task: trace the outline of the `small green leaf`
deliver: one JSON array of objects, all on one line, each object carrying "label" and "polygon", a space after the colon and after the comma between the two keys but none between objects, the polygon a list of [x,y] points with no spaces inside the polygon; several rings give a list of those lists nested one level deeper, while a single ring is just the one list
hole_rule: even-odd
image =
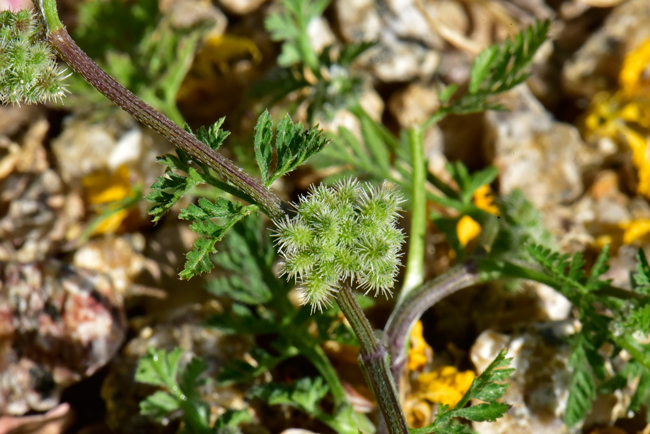
[{"label": "small green leaf", "polygon": [[272,123],[268,111],[264,111],[260,116],[255,127],[255,131],[254,144],[256,157],[262,178],[262,179],[267,187],[269,186],[268,177],[269,168],[271,163],[273,146],[272,145],[272,140],[273,136],[272,131]]},{"label": "small green leaf", "polygon": [[458,114],[478,112],[488,110],[503,110],[502,106],[488,102],[489,97],[511,89],[525,80],[528,76],[525,70],[533,59],[537,50],[546,39],[550,23],[546,21],[538,21],[533,25],[519,33],[514,40],[509,39],[500,44],[491,46],[481,52],[475,59],[470,71],[469,88],[467,94],[463,96],[450,105],[440,109],[443,114]]},{"label": "small green leaf", "polygon": [[643,249],[639,248],[637,255],[637,266],[636,273],[632,276],[631,282],[635,291],[644,294],[650,294],[650,266],[648,262],[647,258]]},{"label": "small green leaf", "polygon": [[224,121],[225,121],[225,117],[222,117],[208,129],[206,131],[205,127],[200,127],[196,134],[197,138],[204,143],[214,150],[216,150],[222,145],[225,140],[230,134],[230,132],[222,130],[221,127]]},{"label": "small green leaf", "polygon": [[572,371],[569,391],[569,395],[565,412],[565,419],[567,426],[571,427],[583,420],[586,415],[592,406],[592,400],[596,397],[595,383],[586,355],[585,345],[589,345],[584,337],[579,336],[569,360],[569,365]]},{"label": "small green leaf", "polygon": [[215,426],[217,428],[234,428],[238,427],[241,423],[250,422],[254,420],[248,410],[226,410],[217,420]]},{"label": "small green leaf", "polygon": [[183,352],[179,347],[168,353],[163,349],[157,350],[150,347],[146,356],[140,359],[135,376],[136,381],[158,386],[162,386],[172,389],[176,384],[176,377],[178,370],[178,362]]},{"label": "small green leaf", "polygon": [[160,422],[165,417],[170,413],[178,409],[179,408],[178,401],[168,393],[160,391],[157,391],[140,402],[139,406],[141,415],[149,416]]},{"label": "small green leaf", "polygon": [[283,404],[295,407],[308,414],[314,416],[319,415],[319,411],[318,406],[323,397],[328,393],[328,387],[323,382],[321,376],[314,379],[308,378],[303,378],[297,381],[291,386],[283,384],[270,383],[258,386],[252,389],[248,396],[254,398],[258,398],[266,402],[270,405],[279,405]]},{"label": "small green leaf", "polygon": [[453,83],[449,85],[441,88],[438,93],[438,97],[439,101],[443,103],[447,103],[453,95],[454,95],[458,88],[458,84]]},{"label": "small green leaf", "polygon": [[[233,225],[258,208],[254,205],[244,207],[221,198],[215,204],[206,199],[199,200],[199,206],[188,207],[181,212],[181,217],[193,221],[189,228],[200,236],[193,244],[192,250],[186,254],[186,262],[184,268],[179,274],[180,279],[186,280],[198,275],[211,271],[215,267],[210,256],[216,252],[216,245]],[[213,218],[226,219],[225,223],[219,225],[213,222]]]},{"label": "small green leaf", "polygon": [[[158,159],[160,163],[170,166],[170,170],[165,175],[158,177],[152,186],[150,191],[145,199],[154,204],[148,213],[153,216],[153,223],[158,222],[169,210],[175,204],[194,187],[204,181],[202,177],[197,170],[184,163],[177,157],[171,155],[167,155]],[[185,170],[188,176],[184,176],[173,172],[171,170]]]},{"label": "small green leaf", "polygon": [[[302,123],[294,124],[288,115],[284,117],[277,127],[274,143],[272,147],[272,124],[266,111],[259,118],[255,130],[255,152],[265,186],[269,187],[279,178],[290,172],[302,164],[310,157],[321,150],[329,142],[318,128],[304,130]],[[276,151],[277,159],[273,172],[269,174],[269,169],[272,159],[273,147]]]}]

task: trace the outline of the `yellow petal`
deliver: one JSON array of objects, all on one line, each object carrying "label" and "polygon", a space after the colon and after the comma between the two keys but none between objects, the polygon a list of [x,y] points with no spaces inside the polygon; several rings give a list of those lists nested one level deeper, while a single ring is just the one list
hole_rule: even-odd
[{"label": "yellow petal", "polygon": [[632,162],[638,172],[639,182],[637,188],[637,193],[649,199],[650,199],[650,146],[646,138],[634,130],[628,127],[622,126],[621,128],[621,132],[625,137],[632,151]]},{"label": "yellow petal", "polygon": [[629,53],[625,58],[619,76],[619,82],[623,92],[629,96],[637,94],[644,91],[647,92],[650,88],[650,81],[647,72],[650,66],[650,38],[637,48]]},{"label": "yellow petal", "polygon": [[481,227],[480,224],[470,217],[466,215],[459,220],[457,224],[457,235],[460,242],[463,246],[467,246],[468,243],[479,235],[481,231]]},{"label": "yellow petal", "polygon": [[624,231],[623,238],[623,244],[630,244],[639,239],[650,233],[650,219],[638,219],[628,222],[624,222],[619,225]]},{"label": "yellow petal", "polygon": [[125,209],[116,212],[111,215],[102,221],[93,229],[92,234],[96,234],[111,233],[116,232],[120,227],[122,223],[128,216],[130,211]]},{"label": "yellow petal", "polygon": [[422,374],[418,377],[416,387],[416,396],[427,400],[433,403],[445,404],[451,406],[455,406],[467,391],[471,385],[475,375],[472,371],[459,372],[454,366],[442,366],[431,372]]},{"label": "yellow petal", "polygon": [[473,194],[473,202],[478,208],[488,212],[495,215],[499,215],[499,209],[494,203],[494,196],[490,187],[488,184],[486,184],[478,188]]},{"label": "yellow petal", "polygon": [[410,347],[408,353],[408,357],[407,366],[410,371],[414,371],[423,367],[426,363],[428,358],[432,357],[433,352],[430,346],[426,342],[423,337],[423,327],[421,321],[417,321],[413,327],[410,334]]},{"label": "yellow petal", "polygon": [[112,175],[104,171],[95,172],[83,178],[81,182],[87,199],[89,204],[101,204],[118,201],[128,196],[132,193],[132,188],[129,177],[129,169],[125,166],[120,166]]}]

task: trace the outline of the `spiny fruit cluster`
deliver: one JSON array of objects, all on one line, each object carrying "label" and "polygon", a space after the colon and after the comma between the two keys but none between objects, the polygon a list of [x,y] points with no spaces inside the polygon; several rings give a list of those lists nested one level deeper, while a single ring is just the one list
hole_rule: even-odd
[{"label": "spiny fruit cluster", "polygon": [[63,69],[57,66],[56,58],[50,46],[43,40],[42,28],[33,12],[26,10],[22,10],[15,13],[8,11],[0,11],[0,103],[25,103],[30,104],[63,98],[65,91]]},{"label": "spiny fruit cluster", "polygon": [[280,253],[284,258],[283,273],[297,281],[304,304],[311,304],[313,311],[331,305],[331,298],[337,291],[342,281],[356,282],[363,289],[389,295],[396,275],[400,255],[399,251],[405,235],[395,227],[402,198],[386,184],[376,187],[360,185],[357,180],[347,179],[336,184],[331,188],[321,186],[312,190],[295,205],[297,211],[296,216],[277,221],[275,234]]}]

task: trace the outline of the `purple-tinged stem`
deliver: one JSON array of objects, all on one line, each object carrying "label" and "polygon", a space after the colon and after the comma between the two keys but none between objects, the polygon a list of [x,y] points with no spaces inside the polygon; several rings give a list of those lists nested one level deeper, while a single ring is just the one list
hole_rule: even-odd
[{"label": "purple-tinged stem", "polygon": [[272,218],[280,218],[289,211],[289,206],[260,182],[246,173],[232,162],[181,128],[168,118],[141,100],[106,73],[78,47],[65,28],[61,27],[48,33],[49,41],[66,63],[96,89],[119,107],[127,112],[140,122],[161,134],[177,147],[185,152],[195,159],[207,165],[218,173],[221,177],[251,198]]},{"label": "purple-tinged stem", "polygon": [[395,308],[385,327],[385,344],[388,349],[391,363],[390,367],[395,384],[399,384],[399,379],[406,361],[405,346],[412,326],[421,316],[425,311],[450,294],[478,283],[480,280],[477,265],[472,261],[467,261],[458,265],[437,278],[415,289],[404,299]]},{"label": "purple-tinged stem", "polygon": [[343,285],[335,299],[356,335],[360,343],[359,363],[376,400],[383,414],[389,434],[408,434],[409,432],[405,417],[401,407],[398,394],[390,369],[386,350],[376,337],[372,328],[348,285]]}]

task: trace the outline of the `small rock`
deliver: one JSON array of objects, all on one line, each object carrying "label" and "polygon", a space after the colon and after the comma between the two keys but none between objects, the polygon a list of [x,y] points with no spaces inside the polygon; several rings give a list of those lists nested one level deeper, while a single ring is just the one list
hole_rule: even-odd
[{"label": "small rock", "polygon": [[318,54],[325,48],[332,45],[336,42],[336,38],[326,19],[319,15],[311,20],[307,28],[307,33],[311,46]]},{"label": "small rock", "polygon": [[380,80],[386,82],[406,82],[417,78],[428,79],[435,71],[441,58],[437,50],[443,46],[442,41],[431,32],[425,18],[412,0],[394,0],[389,4],[365,0],[339,1],[335,5],[340,32],[347,42],[377,41],[376,45],[359,57],[359,64]]},{"label": "small rock", "polygon": [[103,273],[111,277],[115,289],[119,294],[124,295],[137,276],[145,269],[146,258],[141,254],[145,246],[145,240],[143,234],[135,233],[130,235],[118,237],[110,236],[103,239],[91,240],[80,247],[75,253],[72,261],[75,266]]},{"label": "small rock", "polygon": [[621,4],[615,8],[607,18],[600,29],[591,35],[587,41],[564,66],[563,77],[564,86],[569,92],[586,98],[590,100],[600,91],[617,87],[619,71],[625,54],[639,45],[650,36],[650,28],[647,24],[650,19],[650,6],[646,0],[631,0]]},{"label": "small rock", "polygon": [[477,339],[471,350],[470,357],[477,370],[477,374],[481,373],[503,348],[508,348],[508,357],[512,357],[511,365],[515,370],[508,382],[509,386],[502,400],[512,408],[502,417],[495,422],[473,423],[473,428],[480,434],[557,434],[575,432],[566,427],[563,418],[568,392],[570,376],[568,369],[569,345],[562,343],[564,338],[575,330],[575,325],[569,321],[558,323],[541,323],[532,325],[509,336],[489,330],[482,333]]},{"label": "small rock", "polygon": [[399,121],[401,128],[406,128],[424,123],[439,107],[438,93],[435,86],[415,83],[409,85],[405,88],[393,93],[388,103],[388,107],[391,114]]},{"label": "small rock", "polygon": [[264,4],[267,0],[219,0],[220,6],[227,12],[236,15],[245,15],[253,12],[257,10],[260,6]]},{"label": "small rock", "polygon": [[125,336],[126,320],[121,297],[115,293],[107,276],[76,268],[57,261],[50,260],[46,262],[32,263],[0,263],[0,396],[0,414],[22,415],[30,411],[47,411],[59,404],[60,396],[63,389],[91,375],[108,362],[118,350]]},{"label": "small rock", "polygon": [[488,159],[499,169],[500,192],[505,195],[516,188],[521,189],[537,208],[542,210],[574,200],[583,193],[582,173],[594,160],[593,152],[582,140],[576,128],[571,125],[555,121],[524,85],[520,86],[500,100],[509,110],[501,112],[492,111],[485,113],[486,135],[485,143],[487,147]]}]

